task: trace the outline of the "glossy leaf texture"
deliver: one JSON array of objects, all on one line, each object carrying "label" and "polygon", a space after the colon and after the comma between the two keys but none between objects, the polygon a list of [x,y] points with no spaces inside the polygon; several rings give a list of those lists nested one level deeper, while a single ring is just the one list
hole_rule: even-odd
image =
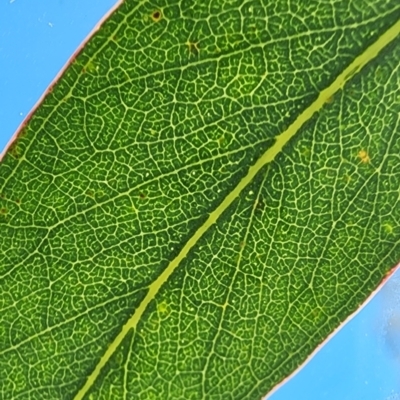
[{"label": "glossy leaf texture", "polygon": [[0,165],[0,397],[7,399],[120,399],[259,399],[297,368],[332,331],[360,306],[400,259],[399,156],[400,74],[399,1],[320,1],[268,0],[140,2],[125,0],[84,47],[27,122]]}]

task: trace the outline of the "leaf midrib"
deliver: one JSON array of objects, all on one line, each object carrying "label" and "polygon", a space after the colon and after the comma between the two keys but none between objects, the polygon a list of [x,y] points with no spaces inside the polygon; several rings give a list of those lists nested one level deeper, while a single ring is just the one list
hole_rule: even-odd
[{"label": "leaf midrib", "polygon": [[177,256],[171,261],[167,267],[150,286],[147,294],[132,316],[123,327],[121,331],[111,343],[82,387],[75,396],[74,400],[82,399],[95,382],[101,371],[131,329],[136,327],[148,305],[155,297],[161,287],[168,279],[186,256],[199,240],[227,209],[264,166],[272,162],[286,144],[315,113],[322,109],[325,103],[340,90],[350,79],[372,60],[392,41],[400,34],[400,19],[384,33],[348,66],[326,89],[322,90],[316,100],[298,116],[294,122],[282,133],[276,137],[275,142],[249,169],[247,174],[225,198],[193,235],[183,247]]}]

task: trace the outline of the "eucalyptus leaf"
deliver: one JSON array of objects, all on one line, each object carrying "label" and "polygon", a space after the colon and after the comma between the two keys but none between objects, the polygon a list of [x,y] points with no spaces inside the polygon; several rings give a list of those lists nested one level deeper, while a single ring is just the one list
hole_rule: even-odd
[{"label": "eucalyptus leaf", "polygon": [[364,302],[400,260],[400,139],[400,3],[394,0],[310,1],[280,0],[183,0],[154,2],[125,0],[90,38],[21,129],[0,165],[0,399],[260,399],[298,368],[319,345]]}]

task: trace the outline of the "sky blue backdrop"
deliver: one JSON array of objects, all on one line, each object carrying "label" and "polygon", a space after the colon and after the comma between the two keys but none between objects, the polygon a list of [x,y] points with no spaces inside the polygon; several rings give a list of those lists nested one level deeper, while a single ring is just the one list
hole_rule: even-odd
[{"label": "sky blue backdrop", "polygon": [[[75,50],[97,22],[114,4],[115,0],[1,0],[0,5],[0,152],[20,123],[69,57]],[[290,381],[272,396],[272,400],[400,400],[400,272],[393,280],[349,323]]]}]

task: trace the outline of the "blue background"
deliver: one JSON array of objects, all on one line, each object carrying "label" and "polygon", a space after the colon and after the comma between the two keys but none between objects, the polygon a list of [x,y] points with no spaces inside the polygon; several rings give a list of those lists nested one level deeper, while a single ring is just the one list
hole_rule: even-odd
[{"label": "blue background", "polygon": [[[107,11],[115,4],[115,0],[1,0],[0,5],[0,152],[24,118],[61,68],[91,30]],[[331,339],[299,373],[269,398],[271,400],[287,400],[291,399],[304,400],[400,400],[400,270],[362,311]]]}]

